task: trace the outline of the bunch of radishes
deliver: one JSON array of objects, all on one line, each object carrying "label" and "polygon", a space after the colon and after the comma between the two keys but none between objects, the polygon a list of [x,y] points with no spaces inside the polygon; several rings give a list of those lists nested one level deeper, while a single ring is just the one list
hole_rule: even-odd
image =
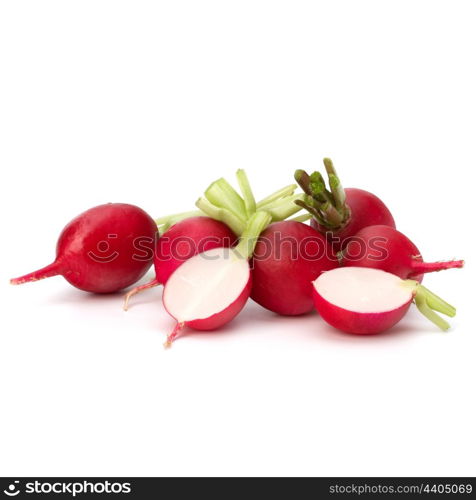
[{"label": "bunch of radishes", "polygon": [[[15,285],[60,274],[78,289],[98,293],[117,292],[137,282],[154,263],[156,277],[146,284],[135,287],[125,297],[124,310],[133,294],[163,284],[163,305],[176,322],[165,343],[168,347],[185,326],[198,330],[214,330],[231,321],[242,309],[250,297],[265,308],[282,315],[300,315],[309,312],[315,307],[325,321],[342,331],[358,334],[381,333],[400,321],[413,301],[424,315],[445,331],[450,325],[434,311],[450,316],[455,316],[455,309],[421,285],[424,273],[463,266],[463,261],[425,263],[415,245],[399,231],[389,210],[378,197],[361,189],[343,188],[331,161],[325,158],[324,162],[328,177],[328,187],[319,171],[309,175],[302,170],[295,171],[295,179],[304,192],[295,195],[296,185],[285,186],[257,203],[244,170],[236,172],[241,195],[223,178],[213,182],[197,202],[198,211],[181,213],[155,220],[137,206],[113,203],[95,207],[78,216],[65,227],[58,239],[55,261],[44,268],[11,281]],[[293,218],[302,208],[309,212]]]}]

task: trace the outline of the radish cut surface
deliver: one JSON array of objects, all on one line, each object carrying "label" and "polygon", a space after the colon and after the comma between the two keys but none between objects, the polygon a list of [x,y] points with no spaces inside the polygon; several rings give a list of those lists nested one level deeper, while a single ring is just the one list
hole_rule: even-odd
[{"label": "radish cut surface", "polygon": [[397,309],[410,302],[413,296],[413,290],[409,287],[397,276],[381,270],[366,268],[351,267],[336,269],[322,273],[314,282],[315,291],[326,301],[345,310],[360,313],[380,313]]},{"label": "radish cut surface", "polygon": [[216,248],[204,252],[191,258],[182,264],[170,277],[164,290],[163,302],[168,312],[180,323],[185,323],[208,318],[226,309],[238,299],[250,280],[250,270],[248,261],[235,253],[231,248]]},{"label": "radish cut surface", "polygon": [[345,267],[324,272],[313,283],[313,297],[315,307],[325,321],[339,330],[354,334],[372,334],[384,332],[392,327],[402,319],[413,301],[421,313],[443,331],[448,330],[450,326],[437,312],[453,318],[456,313],[456,309],[415,280],[402,280],[397,276],[382,270],[362,267]]}]

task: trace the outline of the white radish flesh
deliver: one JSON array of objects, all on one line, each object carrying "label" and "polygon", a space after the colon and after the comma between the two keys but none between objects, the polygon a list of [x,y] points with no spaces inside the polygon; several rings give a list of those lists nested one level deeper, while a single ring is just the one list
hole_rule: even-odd
[{"label": "white radish flesh", "polygon": [[189,259],[174,272],[169,279],[165,288],[163,300],[167,311],[180,323],[185,323],[200,319],[205,319],[224,310],[238,298],[246,286],[250,278],[250,268],[247,260],[239,256],[232,250],[228,248],[217,248],[202,253]]},{"label": "white radish flesh", "polygon": [[398,276],[386,272],[368,268],[351,267],[335,269],[331,272],[324,272],[314,283],[315,288],[322,297],[329,302],[349,311],[364,313],[378,313],[396,309],[410,301],[413,296],[412,289],[406,285]]}]

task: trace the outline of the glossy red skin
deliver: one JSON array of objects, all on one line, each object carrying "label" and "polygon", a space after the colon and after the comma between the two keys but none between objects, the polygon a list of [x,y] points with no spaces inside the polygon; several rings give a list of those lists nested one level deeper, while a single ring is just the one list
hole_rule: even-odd
[{"label": "glossy red skin", "polygon": [[408,310],[412,302],[412,299],[398,308],[394,310],[378,313],[359,313],[343,309],[325,300],[316,290],[313,286],[313,298],[316,309],[324,320],[333,327],[346,333],[363,335],[372,334],[378,334],[390,329],[402,319]]},{"label": "glossy red skin", "polygon": [[232,246],[236,243],[237,237],[229,228],[226,224],[208,217],[202,216],[198,216],[183,220],[173,225],[158,239],[154,259],[154,266],[158,283],[165,284],[172,273],[184,262],[188,259],[204,251],[220,247],[228,247]]},{"label": "glossy red skin", "polygon": [[[251,270],[249,276],[247,283],[238,297],[228,306],[223,310],[216,313],[206,318],[198,319],[185,322],[184,326],[188,326],[197,330],[213,330],[217,329],[233,320],[237,314],[241,311],[249,298],[252,287],[252,281]],[[167,289],[166,287],[162,298],[164,307],[171,316],[178,321],[178,319],[170,313],[167,307],[166,296],[167,298]]]},{"label": "glossy red skin", "polygon": [[75,218],[65,226],[58,239],[54,263],[40,270],[11,281],[16,284],[36,280],[55,275],[63,275],[66,280],[75,287],[85,291],[97,293],[110,293],[124,289],[139,280],[151,266],[153,258],[153,251],[157,229],[155,222],[148,214],[137,206],[119,203],[109,203],[89,209]]},{"label": "glossy red skin", "polygon": [[[346,198],[346,202],[350,210],[350,216],[346,225],[341,229],[337,231],[333,231],[332,235],[336,241],[332,240],[333,247],[335,251],[339,251],[346,247],[349,238],[353,236],[363,228],[372,225],[386,225],[395,228],[395,222],[393,217],[386,205],[375,195],[367,191],[355,188],[345,188]],[[313,218],[310,225],[325,235],[326,229],[321,227]]]},{"label": "glossy red skin", "polygon": [[[312,282],[323,272],[337,267],[338,262],[324,236],[309,226],[300,222],[292,221],[282,221],[270,225],[261,235],[254,252],[257,257],[252,262],[253,289],[251,295],[252,299],[265,308],[282,315],[299,315],[307,313],[313,309],[312,290]],[[271,245],[280,232],[282,239],[293,237],[297,243],[295,248],[299,248],[299,243],[309,242],[307,249],[308,255],[316,254],[317,249],[325,250],[322,257],[311,260],[302,256],[298,259],[294,259],[292,246],[288,243],[281,243],[281,255],[274,250],[276,245],[272,245],[273,251],[264,259],[260,258],[270,246],[265,243],[267,239]]]},{"label": "glossy red skin", "polygon": [[[420,252],[414,243],[402,233],[391,227],[383,225],[375,225],[364,228],[355,234],[355,238],[360,239],[357,241],[351,241],[346,247],[343,252],[341,262],[342,266],[353,266],[380,269],[396,275],[403,279],[413,279],[421,282],[423,278],[423,274],[416,274],[416,264],[423,261]],[[372,240],[376,238],[381,238],[386,241],[375,241],[372,245]],[[386,258],[379,258],[381,251],[385,252]],[[380,248],[374,248],[376,244]]]},{"label": "glossy red skin", "polygon": [[383,225],[376,225],[364,228],[354,235],[355,239],[348,244],[342,253],[341,264],[345,266],[353,266],[380,269],[396,275],[403,279],[411,279],[421,282],[425,273],[463,267],[464,261],[460,260],[434,262],[430,263],[424,262],[419,250],[413,242],[402,233],[391,227]]}]

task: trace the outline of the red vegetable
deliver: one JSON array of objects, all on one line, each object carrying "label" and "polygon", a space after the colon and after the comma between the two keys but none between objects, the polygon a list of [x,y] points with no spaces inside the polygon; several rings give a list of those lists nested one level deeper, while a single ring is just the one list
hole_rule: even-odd
[{"label": "red vegetable", "polygon": [[199,216],[188,218],[174,224],[158,238],[154,256],[154,264],[156,277],[148,283],[134,288],[125,295],[124,309],[127,310],[129,299],[134,295],[146,289],[166,283],[170,275],[186,260],[204,251],[219,247],[231,247],[236,241],[237,237],[225,224],[209,217]]},{"label": "red vegetable", "polygon": [[402,233],[391,227],[382,225],[372,225],[364,228],[355,234],[352,240],[343,251],[341,262],[343,266],[349,266],[366,267],[380,269],[394,274],[403,279],[412,279],[421,282],[425,273],[463,267],[465,261],[459,260],[425,263],[420,252],[413,242]]},{"label": "red vegetable", "polygon": [[396,275],[375,269],[358,267],[344,267],[325,272],[314,283],[314,300],[316,309],[324,320],[332,326],[344,332],[355,334],[374,334],[383,332],[389,329],[402,319],[414,301],[421,313],[443,330],[448,330],[449,324],[433,311],[438,311],[448,316],[454,316],[457,310],[435,295],[416,281],[410,280],[403,281]]},{"label": "red vegetable", "polygon": [[241,311],[249,297],[252,285],[251,270],[248,260],[252,254],[257,238],[262,231],[271,221],[271,216],[265,212],[256,212],[250,219],[239,243],[236,248],[217,248],[203,252],[189,259],[177,268],[167,281],[164,288],[163,301],[166,310],[177,322],[174,329],[167,339],[165,346],[169,346],[185,326],[198,330],[214,330],[229,322]]},{"label": "red vegetable", "polygon": [[57,275],[61,275],[70,283],[81,290],[98,293],[108,293],[121,290],[133,284],[143,276],[152,264],[153,248],[157,230],[154,220],[144,211],[137,206],[119,203],[110,203],[91,208],[75,218],[63,229],[57,242],[56,257],[53,263],[43,268],[18,278],[12,279],[11,284],[18,284],[35,281]]},{"label": "red vegetable", "polygon": [[[344,221],[341,228],[332,231],[332,236],[338,239],[336,246],[340,249],[354,235],[361,229],[370,225],[382,224],[395,228],[395,223],[393,217],[388,209],[382,201],[375,195],[365,190],[354,188],[344,188],[347,209],[349,214],[348,219]],[[311,225],[321,232],[326,232],[326,227],[319,224],[316,219],[311,219]]]},{"label": "red vegetable", "polygon": [[375,195],[365,190],[354,188],[343,189],[331,160],[325,157],[324,162],[329,179],[330,191],[326,187],[325,181],[319,172],[315,172],[309,175],[303,170],[297,170],[294,176],[306,195],[304,200],[297,200],[296,203],[310,212],[313,217],[311,224],[317,230],[326,235],[336,251],[342,250],[354,235],[363,228],[372,225],[387,225],[395,228],[395,222],[391,213],[384,203]]},{"label": "red vegetable", "polygon": [[281,315],[298,315],[307,313],[313,309],[312,290],[312,283],[321,273],[337,266],[337,260],[333,255],[332,249],[323,236],[308,225],[294,221],[282,221],[270,225],[261,235],[255,248],[252,269],[253,288],[251,294],[251,298],[264,307]]}]

